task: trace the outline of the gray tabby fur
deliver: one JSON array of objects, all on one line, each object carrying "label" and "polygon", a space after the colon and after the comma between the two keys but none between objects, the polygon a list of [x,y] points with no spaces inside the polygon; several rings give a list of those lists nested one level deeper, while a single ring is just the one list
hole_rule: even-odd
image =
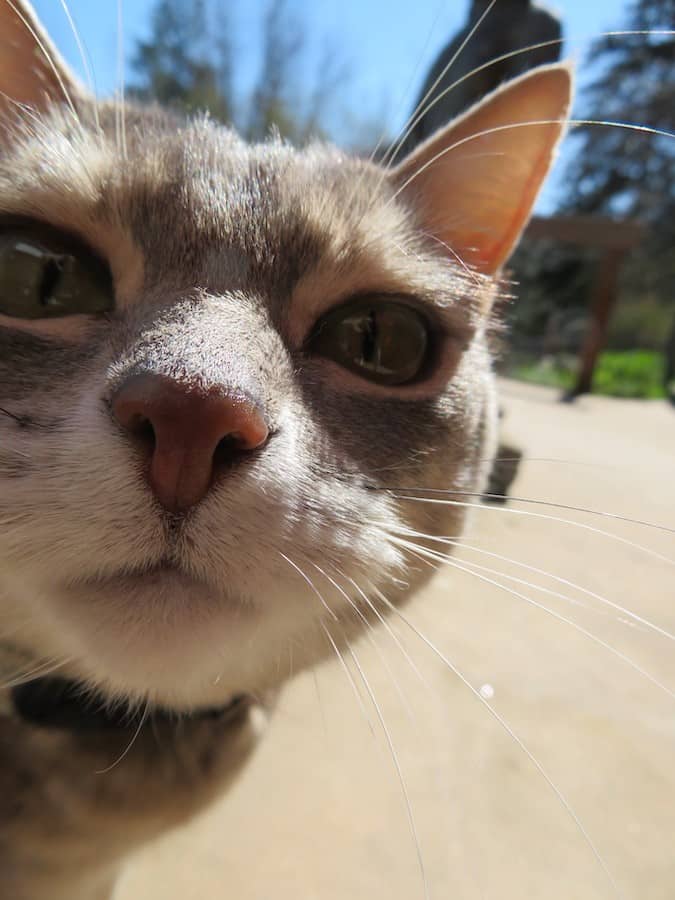
[{"label": "gray tabby fur", "polygon": [[[64,674],[141,714],[156,702],[179,712],[226,704],[233,694],[252,694],[263,709],[289,674],[331,652],[323,624],[340,644],[360,628],[353,609],[318,566],[358,602],[355,585],[378,587],[394,604],[406,600],[431,573],[404,556],[389,535],[404,527],[442,535],[461,533],[463,509],[407,503],[375,489],[398,484],[480,491],[494,447],[495,401],[486,334],[495,281],[460,268],[426,233],[408,193],[396,197],[396,175],[318,143],[298,152],[275,139],[253,147],[205,118],[185,123],[151,108],[124,110],[125,150],[122,146],[118,107],[99,103],[100,131],[90,102],[77,98],[78,120],[64,105],[51,105],[41,114],[17,110],[0,157],[0,214],[34,217],[82,236],[110,262],[118,306],[111,315],[32,322],[0,317],[0,408],[0,521],[0,657],[7,672],[24,659],[23,671],[54,659]],[[260,731],[260,709],[253,705],[222,719],[192,721],[158,736],[146,728],[132,743],[136,722],[114,734],[77,735],[33,728],[9,715],[0,715],[0,864],[4,897],[20,900],[100,900],[109,897],[118,869],[129,851],[188,817],[223,789],[253,749]],[[262,451],[221,478],[205,500],[180,519],[158,507],[140,472],[138,452],[111,415],[110,396],[120,381],[138,372],[160,373],[246,393],[262,406],[273,436]],[[320,315],[343,300],[366,291],[413,296],[444,334],[435,374],[418,384],[392,390],[366,382],[304,352],[303,342]],[[168,563],[175,571],[141,578],[139,574]],[[313,590],[282,553],[316,584]]]}]

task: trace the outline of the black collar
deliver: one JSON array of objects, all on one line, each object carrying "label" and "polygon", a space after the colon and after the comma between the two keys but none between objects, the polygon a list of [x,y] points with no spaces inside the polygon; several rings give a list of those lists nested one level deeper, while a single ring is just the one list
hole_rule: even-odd
[{"label": "black collar", "polygon": [[[113,704],[74,681],[58,678],[45,677],[36,679],[11,689],[11,696],[14,712],[23,721],[33,726],[78,732],[108,730],[135,730],[139,728],[138,717],[130,714],[127,704]],[[150,714],[146,715],[143,727],[159,721],[175,722],[183,718],[198,719],[220,718],[224,714],[245,703],[247,699],[245,695],[236,695],[225,707],[200,710],[186,716],[155,706]]]}]

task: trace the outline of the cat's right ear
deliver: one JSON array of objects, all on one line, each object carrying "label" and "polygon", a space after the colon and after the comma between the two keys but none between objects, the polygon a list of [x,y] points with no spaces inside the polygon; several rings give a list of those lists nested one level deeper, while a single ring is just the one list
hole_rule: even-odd
[{"label": "cat's right ear", "polygon": [[505,84],[420,145],[389,174],[399,193],[403,193],[416,210],[423,229],[449,248],[452,254],[479,272],[494,276],[507,260],[528,220],[539,190],[550,168],[566,125],[572,94],[572,70],[566,63],[537,68]]},{"label": "cat's right ear", "polygon": [[0,139],[5,122],[15,121],[22,108],[26,106],[40,113],[54,104],[67,104],[75,108],[78,100],[86,96],[86,92],[54,46],[38,19],[32,5],[24,0],[0,0]]}]

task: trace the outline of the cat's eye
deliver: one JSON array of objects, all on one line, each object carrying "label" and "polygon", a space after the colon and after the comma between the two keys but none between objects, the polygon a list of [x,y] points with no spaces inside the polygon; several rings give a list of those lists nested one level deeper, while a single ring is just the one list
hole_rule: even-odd
[{"label": "cat's eye", "polygon": [[367,298],[352,301],[329,312],[318,321],[307,343],[309,352],[331,360],[373,382],[385,385],[402,385],[417,379],[426,367],[430,356],[430,328],[424,316],[410,305],[384,297]]},{"label": "cat's eye", "polygon": [[112,309],[114,302],[112,278],[106,265],[88,249],[72,238],[43,226],[22,224],[0,227],[0,313],[20,319],[41,319],[80,314],[98,314]]}]

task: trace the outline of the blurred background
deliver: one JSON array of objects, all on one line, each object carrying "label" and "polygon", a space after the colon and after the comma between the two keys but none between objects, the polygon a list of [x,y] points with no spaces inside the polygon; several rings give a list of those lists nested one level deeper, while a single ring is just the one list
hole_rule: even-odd
[{"label": "blurred background", "polygon": [[[579,70],[575,117],[675,132],[675,36],[664,33],[675,28],[675,0],[562,0],[547,13],[535,13],[526,0],[418,1],[414,4],[351,0],[336,3],[300,1],[137,0],[122,5],[74,0],[68,4],[85,48],[86,67],[62,5],[54,0],[36,0],[37,11],[64,55],[102,97],[121,91],[192,111],[208,109],[213,117],[233,125],[249,139],[261,139],[273,129],[299,145],[318,135],[358,153],[389,159],[415,106],[475,26],[475,31],[435,93],[490,60],[517,51],[508,61],[488,66],[449,91],[403,141],[404,151],[501,81],[537,63],[561,57],[574,59]],[[675,394],[675,138],[605,125],[574,126],[537,208],[538,216],[509,267],[507,289],[518,298],[502,308],[509,327],[501,348],[500,371],[516,378],[559,387],[568,399],[589,391],[627,397],[661,397]],[[546,45],[536,53],[517,53],[535,42]],[[603,34],[609,31],[647,31],[651,34]]]}]

